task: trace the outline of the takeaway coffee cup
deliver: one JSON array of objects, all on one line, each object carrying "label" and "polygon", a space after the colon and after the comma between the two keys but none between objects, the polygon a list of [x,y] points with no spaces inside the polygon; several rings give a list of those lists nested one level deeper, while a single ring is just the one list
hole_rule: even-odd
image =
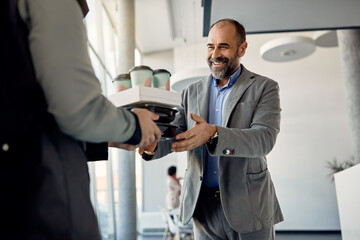
[{"label": "takeaway coffee cup", "polygon": [[157,69],[153,71],[153,87],[158,88],[165,89],[169,91],[170,89],[170,76],[171,76],[170,72],[164,69]]},{"label": "takeaway coffee cup", "polygon": [[115,87],[115,91],[118,92],[131,88],[132,86],[130,75],[131,74],[125,73],[127,74],[121,74],[116,77],[113,81]]},{"label": "takeaway coffee cup", "polygon": [[147,87],[151,87],[153,75],[153,71],[150,67],[142,65],[138,66],[135,66],[130,69],[131,82],[133,87],[136,86],[143,85]]}]

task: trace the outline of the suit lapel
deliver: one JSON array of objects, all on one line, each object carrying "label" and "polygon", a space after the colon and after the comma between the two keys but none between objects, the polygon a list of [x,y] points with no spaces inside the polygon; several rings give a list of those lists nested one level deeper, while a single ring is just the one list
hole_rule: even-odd
[{"label": "suit lapel", "polygon": [[197,85],[197,105],[198,111],[199,112],[195,113],[207,121],[208,115],[209,94],[209,88],[211,81],[211,75],[206,79],[202,80],[201,83]]},{"label": "suit lapel", "polygon": [[242,69],[241,75],[239,77],[234,85],[226,102],[223,116],[222,125],[224,127],[226,127],[228,123],[231,114],[234,108],[246,90],[255,80],[255,75],[251,72],[246,69],[243,65],[241,65]]},{"label": "suit lapel", "polygon": [[[197,112],[196,114],[203,118],[206,122],[208,117],[209,97],[209,91],[212,77],[211,75],[206,79],[202,80],[197,86],[197,95],[196,93],[197,99],[196,97],[197,105]],[[206,148],[207,147],[203,147],[201,153],[200,158],[199,158],[201,162],[201,172],[203,175],[204,167],[204,159]]]}]

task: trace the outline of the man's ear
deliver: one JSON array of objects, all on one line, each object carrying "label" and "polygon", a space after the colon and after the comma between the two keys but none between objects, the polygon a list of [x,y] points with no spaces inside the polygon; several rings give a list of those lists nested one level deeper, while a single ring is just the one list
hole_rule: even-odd
[{"label": "man's ear", "polygon": [[239,46],[238,51],[238,55],[239,57],[243,57],[246,51],[247,46],[247,42],[245,41]]}]

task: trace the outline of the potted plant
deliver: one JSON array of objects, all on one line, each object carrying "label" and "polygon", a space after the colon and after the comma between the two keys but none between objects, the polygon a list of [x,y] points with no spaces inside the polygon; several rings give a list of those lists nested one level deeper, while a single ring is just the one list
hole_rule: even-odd
[{"label": "potted plant", "polygon": [[353,155],[346,160],[342,162],[340,162],[335,158],[331,161],[327,161],[327,166],[331,171],[330,175],[332,183],[334,180],[334,174],[335,174],[344,170],[357,164],[355,161],[355,159]]}]

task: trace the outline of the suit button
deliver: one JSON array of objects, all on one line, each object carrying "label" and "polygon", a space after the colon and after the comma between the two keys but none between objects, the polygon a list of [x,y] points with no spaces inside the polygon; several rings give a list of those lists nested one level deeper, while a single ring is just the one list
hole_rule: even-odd
[{"label": "suit button", "polygon": [[2,150],[5,152],[7,152],[9,149],[9,145],[6,143],[5,142],[2,146]]},{"label": "suit button", "polygon": [[203,179],[202,175],[201,177],[200,175],[200,181],[204,180]]}]

